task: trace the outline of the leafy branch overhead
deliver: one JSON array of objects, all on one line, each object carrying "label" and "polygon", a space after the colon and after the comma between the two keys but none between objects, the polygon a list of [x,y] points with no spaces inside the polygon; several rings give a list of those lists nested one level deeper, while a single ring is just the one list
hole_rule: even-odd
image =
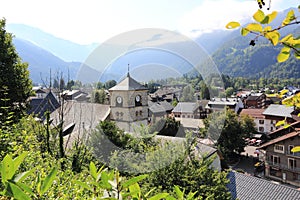
[{"label": "leafy branch overhead", "polygon": [[[290,34],[283,36],[280,34],[279,30],[286,27],[291,25],[295,25],[300,23],[297,19],[294,10],[290,10],[287,14],[285,18],[280,25],[276,28],[269,25],[277,16],[276,10],[269,14],[265,14],[261,9],[254,13],[253,18],[256,22],[247,24],[247,25],[241,28],[241,35],[244,36],[248,35],[250,33],[255,35],[255,38],[250,41],[250,45],[255,46],[256,42],[259,37],[263,37],[267,39],[275,46],[279,44],[283,45],[281,50],[277,57],[277,62],[283,62],[287,60],[292,52],[297,59],[300,59],[300,36],[295,36],[292,34]],[[241,23],[233,21],[227,24],[226,27],[228,29],[233,29],[241,27]],[[298,9],[300,12],[300,5]]]}]

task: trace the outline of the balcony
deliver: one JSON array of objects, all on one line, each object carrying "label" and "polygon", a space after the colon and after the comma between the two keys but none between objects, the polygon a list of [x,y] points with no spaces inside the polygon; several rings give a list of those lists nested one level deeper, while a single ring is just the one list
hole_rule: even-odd
[{"label": "balcony", "polygon": [[295,172],[300,172],[300,167],[292,167],[285,164],[282,164],[274,163],[270,160],[267,160],[267,164],[271,167],[279,168],[279,169]]},{"label": "balcony", "polygon": [[290,151],[287,150],[286,153],[286,155],[294,157],[300,158],[300,152],[294,153]]}]

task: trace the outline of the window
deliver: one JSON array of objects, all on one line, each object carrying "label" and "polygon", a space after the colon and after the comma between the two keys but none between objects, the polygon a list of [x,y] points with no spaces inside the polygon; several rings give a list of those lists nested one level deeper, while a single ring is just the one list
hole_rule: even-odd
[{"label": "window", "polygon": [[141,109],[140,112],[139,112],[142,117],[143,112]]},{"label": "window", "polygon": [[272,119],[270,123],[273,124],[274,124],[273,120]]},{"label": "window", "polygon": [[281,145],[275,144],[274,148],[274,152],[283,153],[284,153],[284,145]]},{"label": "window", "polygon": [[294,149],[294,146],[292,145],[288,145],[288,152],[286,153],[293,155],[295,154],[292,152],[291,151],[293,147]]},{"label": "window", "polygon": [[264,120],[259,120],[259,124],[264,124]]},{"label": "window", "polygon": [[136,116],[138,116],[138,111],[136,111]]},{"label": "window", "polygon": [[271,126],[270,131],[273,132],[273,127],[272,128]]},{"label": "window", "polygon": [[296,167],[296,160],[292,158],[288,158],[288,168],[291,169],[295,169]]},{"label": "window", "polygon": [[264,132],[264,127],[259,127],[259,132]]},{"label": "window", "polygon": [[273,165],[277,165],[280,164],[280,157],[273,155],[271,157],[271,161]]}]

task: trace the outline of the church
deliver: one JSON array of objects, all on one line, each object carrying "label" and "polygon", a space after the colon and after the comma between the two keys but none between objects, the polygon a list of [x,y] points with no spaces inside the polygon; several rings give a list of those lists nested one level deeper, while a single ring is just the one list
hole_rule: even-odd
[{"label": "church", "polygon": [[118,127],[126,132],[131,132],[129,133],[135,132],[135,128],[139,127],[141,124],[146,125],[148,124],[148,89],[139,83],[131,77],[128,70],[127,76],[115,86],[109,89],[110,97],[110,120],[115,122]]}]

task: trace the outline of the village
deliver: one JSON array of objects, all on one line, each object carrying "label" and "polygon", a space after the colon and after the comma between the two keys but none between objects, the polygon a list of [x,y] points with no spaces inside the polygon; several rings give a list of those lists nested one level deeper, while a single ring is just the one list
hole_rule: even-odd
[{"label": "village", "polygon": [[[234,181],[227,186],[232,190],[231,184],[237,184],[232,191],[244,195],[255,189],[255,193],[266,195],[271,192],[274,198],[274,192],[279,194],[300,187],[300,153],[292,152],[293,148],[300,144],[299,130],[300,126],[299,111],[296,106],[297,98],[300,93],[300,89],[293,87],[286,87],[276,95],[263,92],[246,91],[238,91],[235,96],[225,97],[215,97],[208,100],[199,98],[195,92],[195,101],[183,102],[179,100],[185,85],[169,85],[158,88],[152,93],[143,85],[134,80],[128,71],[127,77],[106,91],[106,104],[90,103],[91,94],[78,90],[65,90],[61,93],[54,89],[38,87],[34,88],[36,96],[30,97],[31,109],[28,114],[34,114],[38,120],[45,120],[45,111],[50,111],[51,120],[55,124],[59,124],[63,112],[64,124],[64,136],[66,141],[70,141],[84,132],[89,132],[97,126],[100,121],[112,121],[127,133],[132,133],[137,126],[143,125],[147,126],[155,123],[164,118],[172,118],[179,122],[183,129],[197,135],[204,126],[204,121],[210,114],[230,109],[239,116],[247,115],[253,120],[256,131],[244,139],[246,146],[239,159],[236,163],[231,163],[229,167],[235,170]],[[222,170],[221,162],[222,158],[215,146],[216,141],[208,137],[199,139],[199,147],[210,155],[217,154],[217,159],[213,166],[217,169]],[[256,188],[256,184],[262,184],[271,185],[259,191]],[[175,138],[185,137],[178,133],[174,133]],[[247,188],[242,185],[251,179],[251,184],[247,184]],[[276,191],[272,191],[276,187]]]}]

